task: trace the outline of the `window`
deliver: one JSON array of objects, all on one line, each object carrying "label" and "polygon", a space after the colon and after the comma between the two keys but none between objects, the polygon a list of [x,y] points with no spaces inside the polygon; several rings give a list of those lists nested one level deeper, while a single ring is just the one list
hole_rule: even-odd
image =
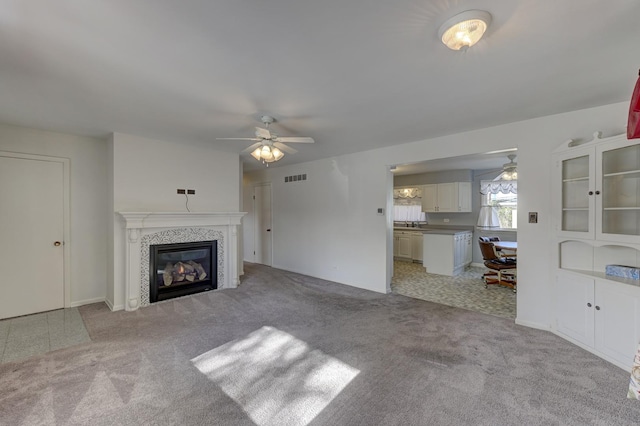
[{"label": "window", "polygon": [[486,194],[486,205],[491,206],[497,214],[499,223],[499,228],[512,229],[517,228],[517,194],[513,193],[504,193],[500,192],[496,194],[490,193]]},{"label": "window", "polygon": [[422,210],[422,204],[421,200],[422,192],[420,188],[403,188],[399,189],[394,189],[394,221],[407,222],[424,222],[426,218],[425,214]]},{"label": "window", "polygon": [[517,229],[517,180],[511,180],[509,181],[499,180],[497,181],[481,181],[480,190],[482,201],[478,223],[478,227],[490,229],[502,228],[503,229]]}]

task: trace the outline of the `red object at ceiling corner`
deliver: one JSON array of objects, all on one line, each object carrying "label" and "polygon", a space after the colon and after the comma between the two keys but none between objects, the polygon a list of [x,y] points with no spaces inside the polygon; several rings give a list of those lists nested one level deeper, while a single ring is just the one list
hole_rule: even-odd
[{"label": "red object at ceiling corner", "polygon": [[640,138],[640,76],[636,83],[632,96],[629,109],[627,132],[627,138],[629,139]]}]

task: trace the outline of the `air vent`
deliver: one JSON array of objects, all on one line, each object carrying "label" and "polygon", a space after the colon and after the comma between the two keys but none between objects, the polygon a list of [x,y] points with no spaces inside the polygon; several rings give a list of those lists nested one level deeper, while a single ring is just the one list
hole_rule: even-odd
[{"label": "air vent", "polygon": [[285,177],[285,183],[301,181],[307,180],[307,175],[305,174],[301,174],[297,175],[289,176]]}]

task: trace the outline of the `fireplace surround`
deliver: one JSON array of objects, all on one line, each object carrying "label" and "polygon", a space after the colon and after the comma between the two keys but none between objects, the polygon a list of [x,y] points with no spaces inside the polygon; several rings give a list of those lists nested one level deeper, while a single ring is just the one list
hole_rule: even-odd
[{"label": "fireplace surround", "polygon": [[124,238],[125,251],[124,256],[124,309],[131,311],[152,303],[150,296],[150,249],[152,245],[210,241],[216,241],[216,274],[217,288],[234,288],[238,286],[240,273],[238,232],[244,212],[191,212],[187,213],[165,212],[118,212],[125,233]]}]

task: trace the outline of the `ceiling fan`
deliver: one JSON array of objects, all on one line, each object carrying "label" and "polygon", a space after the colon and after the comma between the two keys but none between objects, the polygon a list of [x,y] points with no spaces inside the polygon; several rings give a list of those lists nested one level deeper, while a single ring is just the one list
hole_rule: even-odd
[{"label": "ceiling fan", "polygon": [[269,125],[276,120],[272,117],[265,115],[260,118],[266,128],[255,127],[255,138],[215,138],[218,140],[243,140],[254,141],[255,143],[243,150],[242,153],[251,152],[251,154],[256,160],[261,161],[266,164],[277,161],[284,156],[283,151],[289,154],[293,154],[298,151],[284,144],[286,143],[315,143],[314,139],[310,137],[281,137],[269,130]]},{"label": "ceiling fan", "polygon": [[517,180],[517,163],[513,161],[516,157],[516,154],[511,154],[506,157],[511,161],[508,163],[503,164],[503,170],[500,176],[501,180]]}]

